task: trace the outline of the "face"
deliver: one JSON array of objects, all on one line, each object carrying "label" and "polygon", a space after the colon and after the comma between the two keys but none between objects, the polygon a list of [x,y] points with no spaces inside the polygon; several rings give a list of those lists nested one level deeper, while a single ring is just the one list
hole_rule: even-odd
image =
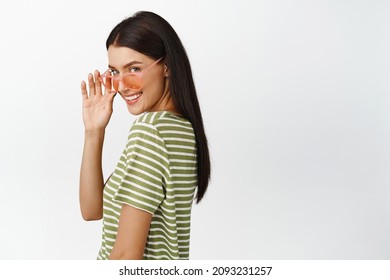
[{"label": "face", "polygon": [[[163,111],[163,110],[174,111],[173,104],[169,91],[168,76],[168,71],[166,67],[163,63],[159,63],[152,65],[156,60],[155,60],[132,49],[125,47],[110,46],[108,49],[109,68],[114,75],[122,75],[130,73],[138,73],[143,71],[142,78],[143,81],[142,88],[136,91],[129,88],[121,81],[118,87],[118,92],[126,103],[128,109],[131,114],[136,115],[146,112]],[[149,68],[144,72],[145,68]]]}]

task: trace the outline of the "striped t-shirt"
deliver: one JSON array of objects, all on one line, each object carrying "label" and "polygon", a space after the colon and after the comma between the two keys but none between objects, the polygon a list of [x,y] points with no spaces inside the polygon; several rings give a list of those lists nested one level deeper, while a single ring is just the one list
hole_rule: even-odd
[{"label": "striped t-shirt", "polygon": [[116,239],[121,209],[124,203],[153,214],[144,252],[144,259],[189,259],[190,225],[191,208],[197,183],[196,144],[193,128],[190,122],[167,111],[145,113],[135,121],[130,130],[127,144],[122,154],[115,170],[105,186],[103,196],[103,228],[101,248],[98,255],[98,259],[108,259]]}]

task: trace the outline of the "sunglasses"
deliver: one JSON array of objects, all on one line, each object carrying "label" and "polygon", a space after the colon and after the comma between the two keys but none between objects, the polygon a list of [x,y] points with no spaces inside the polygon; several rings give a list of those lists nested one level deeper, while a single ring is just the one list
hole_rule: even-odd
[{"label": "sunglasses", "polygon": [[137,91],[143,88],[143,76],[145,72],[146,72],[160,61],[162,60],[162,57],[151,64],[140,72],[134,72],[123,74],[113,74],[111,69],[106,70],[100,77],[100,81],[101,81],[105,88],[111,91],[117,92],[119,91],[119,87],[120,81],[128,89],[133,91]]}]

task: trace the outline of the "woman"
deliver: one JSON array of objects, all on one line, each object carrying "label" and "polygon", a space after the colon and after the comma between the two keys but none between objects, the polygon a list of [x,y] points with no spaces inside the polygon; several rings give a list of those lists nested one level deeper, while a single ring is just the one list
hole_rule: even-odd
[{"label": "woman", "polygon": [[[169,23],[159,16],[150,12],[138,12],[133,16],[122,21],[111,32],[106,43],[110,69],[101,75],[98,71],[88,75],[88,86],[83,80],[81,87],[83,102],[83,118],[85,129],[85,138],[80,177],[80,204],[82,216],[86,220],[97,220],[103,218],[102,244],[97,259],[189,259],[190,222],[191,206],[195,197],[198,203],[203,198],[208,185],[210,174],[210,164],[208,146],[189,61],[181,41]],[[117,92],[126,103],[129,112],[134,115],[141,115],[133,124],[130,130],[127,144],[113,173],[104,184],[101,164],[104,135],[113,110],[111,105]]]}]

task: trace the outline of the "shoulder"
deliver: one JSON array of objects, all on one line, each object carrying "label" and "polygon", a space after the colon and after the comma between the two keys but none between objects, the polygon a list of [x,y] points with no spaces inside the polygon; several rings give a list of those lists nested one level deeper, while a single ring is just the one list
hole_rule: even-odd
[{"label": "shoulder", "polygon": [[133,124],[130,130],[128,138],[128,145],[134,142],[143,143],[141,144],[148,142],[165,148],[165,143],[163,135],[160,130],[164,130],[164,123],[169,122],[173,114],[165,111],[160,112],[148,112],[143,114],[136,119]]},{"label": "shoulder", "polygon": [[175,114],[165,111],[161,111],[159,112],[149,112],[144,114],[134,121],[133,128],[136,128],[155,131],[157,133],[167,130],[181,131],[194,132],[191,123],[186,119],[175,115]]}]

